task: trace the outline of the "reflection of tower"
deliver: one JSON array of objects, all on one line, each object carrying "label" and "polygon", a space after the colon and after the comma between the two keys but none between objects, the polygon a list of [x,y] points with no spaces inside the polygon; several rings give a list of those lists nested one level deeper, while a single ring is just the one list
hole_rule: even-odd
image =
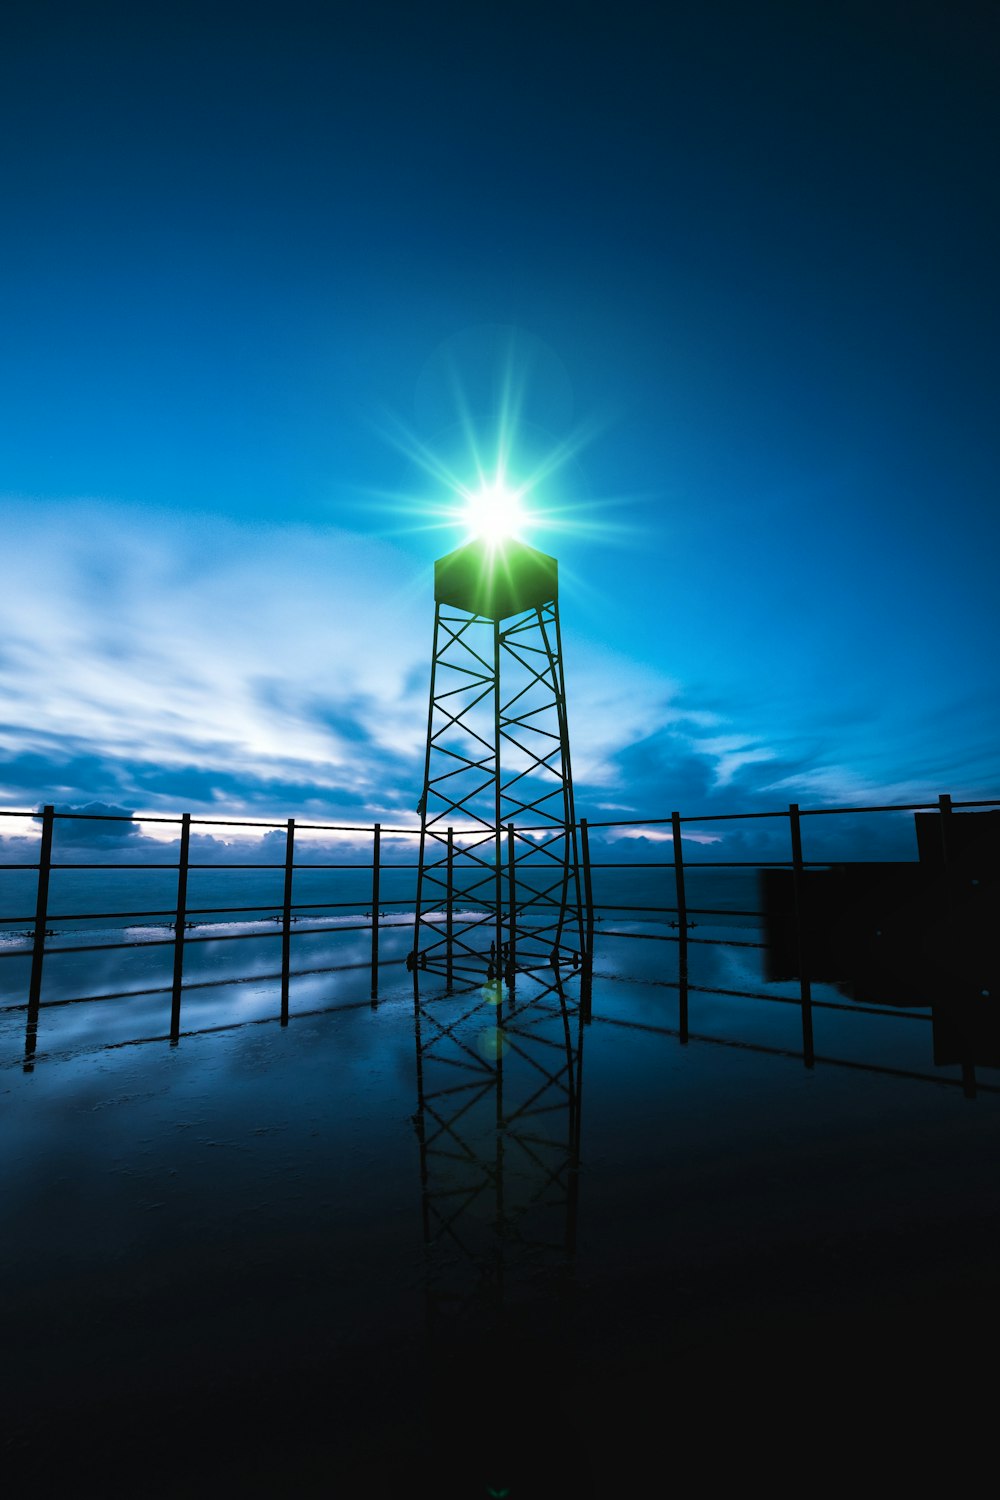
[{"label": "reflection of tower", "polygon": [[447,555],[435,565],[435,621],[421,822],[420,857],[412,965],[460,983],[514,977],[515,973],[580,962],[583,951],[582,912],[559,617],[556,559],[514,540],[493,544],[481,538]]},{"label": "reflection of tower", "polygon": [[580,1138],[583,1028],[577,975],[563,981],[556,975],[525,975],[516,995],[498,980],[449,993],[420,975],[414,987],[418,1107],[415,1122],[419,1139],[425,1243],[428,1250],[428,1309],[433,1332],[442,1318],[449,1327],[470,1317],[482,1331],[497,1327],[507,1299],[528,1288],[536,1293],[566,1274],[575,1250]]}]

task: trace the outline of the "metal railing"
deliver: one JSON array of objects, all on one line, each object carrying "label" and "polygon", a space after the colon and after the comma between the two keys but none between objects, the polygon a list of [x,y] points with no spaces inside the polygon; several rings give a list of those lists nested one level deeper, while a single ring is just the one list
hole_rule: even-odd
[{"label": "metal railing", "polygon": [[[419,840],[420,828],[315,823],[289,819],[274,823],[242,819],[100,813],[62,812],[49,805],[40,810],[0,810],[0,818],[29,819],[41,825],[36,860],[0,863],[0,872],[37,872],[34,909],[26,914],[0,915],[0,928],[23,928],[31,946],[0,951],[0,959],[31,958],[26,997],[0,1002],[0,1013],[26,1011],[24,1067],[33,1065],[42,1009],[99,1000],[119,1000],[162,993],[170,993],[169,1041],[175,1045],[180,1038],[184,992],[206,986],[185,979],[185,960],[194,944],[261,939],[263,932],[214,933],[210,922],[195,936],[196,918],[231,916],[274,920],[274,938],[280,938],[280,968],[253,977],[280,982],[279,1024],[288,1025],[291,979],[336,970],[349,965],[292,968],[292,939],[312,934],[370,933],[371,1004],[377,1004],[380,968],[405,961],[383,954],[381,937],[386,906],[403,907],[393,927],[413,925],[412,896],[386,897],[382,882],[383,871],[417,872],[417,863],[384,859],[383,840]],[[814,1008],[905,1015],[924,1013],[813,999],[804,915],[806,870],[827,867],[842,855],[808,860],[803,857],[802,820],[850,815],[936,813],[940,816],[946,873],[952,815],[964,811],[1000,808],[1000,799],[957,802],[945,793],[931,802],[803,809],[796,802],[775,811],[630,819],[579,820],[586,931],[585,968],[592,971],[598,923],[601,939],[652,940],[678,946],[677,978],[653,981],[679,992],[679,1037],[689,1040],[689,1002],[692,992],[731,994],[798,1005],[801,1013],[802,1059],[810,1068],[816,1059],[813,1031]],[[693,870],[790,869],[798,940],[799,999],[761,991],[721,991],[689,981],[689,948],[700,943],[718,947],[764,948],[764,943],[732,938],[695,938],[695,917],[722,916],[763,919],[761,910],[695,906],[688,899],[688,878]],[[90,954],[157,947],[173,949],[170,985],[43,999],[43,974],[48,954]],[[176,879],[174,901],[166,908],[107,911],[53,912],[49,898],[53,871],[171,871]],[[73,823],[151,825],[178,830],[177,860],[59,860],[52,857],[56,825]],[[788,857],[753,860],[689,859],[684,852],[684,828],[704,829],[705,825],[758,822],[762,819],[786,823]],[[279,912],[274,904],[192,906],[188,899],[191,874],[204,871],[279,871],[283,884]],[[192,859],[192,829],[284,832],[280,861]],[[613,870],[673,871],[673,904],[595,901],[594,873]],[[110,921],[159,921],[169,932],[168,937],[54,945],[49,940],[60,935],[50,923]],[[351,900],[296,902],[295,877],[305,871],[354,871],[367,877],[363,896]],[[625,861],[593,858],[592,840],[649,829],[670,842],[672,859]],[[302,834],[371,842],[370,860],[320,861],[297,858]],[[659,923],[672,931],[637,932],[603,925],[607,913],[639,913],[632,926]],[[363,913],[361,921],[334,927],[316,925],[325,912]],[[537,831],[517,827],[516,837]]]}]

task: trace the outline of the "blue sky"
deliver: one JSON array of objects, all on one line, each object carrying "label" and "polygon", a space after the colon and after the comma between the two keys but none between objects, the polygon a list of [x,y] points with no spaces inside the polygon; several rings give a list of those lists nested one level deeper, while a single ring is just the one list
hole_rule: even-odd
[{"label": "blue sky", "polygon": [[559,456],[531,493],[534,543],[558,554],[575,768],[583,811],[686,812],[998,792],[997,461],[997,23],[988,6],[745,5],[311,6],[23,7],[10,26],[0,67],[4,228],[0,243],[0,500],[6,544],[0,634],[0,804],[107,802],[142,810],[231,808],[253,814],[411,821],[417,798],[432,614],[431,561],[464,538],[440,513],[448,497],[418,454],[472,480],[468,429],[485,458],[494,451],[502,391],[520,400],[511,463],[520,478]]}]

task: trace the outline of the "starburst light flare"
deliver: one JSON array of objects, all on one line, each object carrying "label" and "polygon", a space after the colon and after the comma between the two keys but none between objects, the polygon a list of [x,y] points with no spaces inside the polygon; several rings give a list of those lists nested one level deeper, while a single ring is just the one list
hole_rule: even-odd
[{"label": "starburst light flare", "polygon": [[465,502],[462,518],[475,538],[482,538],[492,545],[496,545],[507,539],[519,538],[529,522],[529,518],[522,504],[523,490],[512,488],[500,477],[490,482],[484,482],[477,491],[464,491]]},{"label": "starburst light flare", "polygon": [[395,517],[385,532],[436,530],[448,533],[449,543],[458,529],[465,543],[483,541],[489,553],[502,554],[507,541],[549,550],[564,536],[589,537],[607,544],[626,544],[632,528],[611,518],[610,508],[632,502],[627,495],[592,497],[576,459],[603,426],[592,418],[557,438],[537,417],[554,410],[558,419],[568,403],[546,404],[545,396],[567,380],[555,355],[529,336],[512,329],[508,338],[458,341],[461,358],[441,357],[437,371],[440,398],[434,409],[435,419],[450,418],[435,428],[433,439],[422,437],[390,413],[384,413],[375,430],[424,475],[419,486],[363,493],[366,529],[371,529],[373,510],[384,509]]}]

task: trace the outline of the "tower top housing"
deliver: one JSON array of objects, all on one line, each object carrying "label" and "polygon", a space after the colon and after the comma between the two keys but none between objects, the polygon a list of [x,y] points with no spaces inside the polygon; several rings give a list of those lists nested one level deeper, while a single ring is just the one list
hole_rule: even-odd
[{"label": "tower top housing", "polygon": [[487,619],[499,620],[558,600],[558,565],[556,559],[517,540],[509,539],[499,543],[480,538],[447,554],[435,562],[435,601]]}]

